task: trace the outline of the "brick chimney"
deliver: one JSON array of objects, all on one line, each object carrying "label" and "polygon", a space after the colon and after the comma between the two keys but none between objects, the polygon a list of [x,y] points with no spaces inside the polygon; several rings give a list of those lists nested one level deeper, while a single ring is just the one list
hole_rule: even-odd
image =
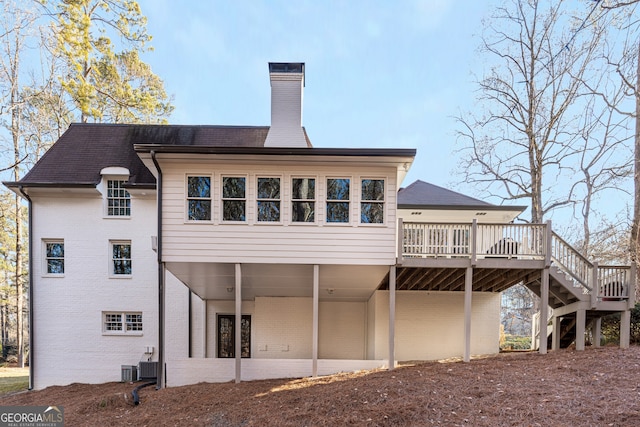
[{"label": "brick chimney", "polygon": [[308,147],[302,127],[302,106],[305,63],[269,63],[269,68],[271,91],[271,125],[265,143],[265,147]]}]

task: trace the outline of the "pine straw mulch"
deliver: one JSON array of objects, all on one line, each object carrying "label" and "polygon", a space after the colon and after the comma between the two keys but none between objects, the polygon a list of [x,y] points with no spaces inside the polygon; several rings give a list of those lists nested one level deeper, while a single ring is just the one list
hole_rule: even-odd
[{"label": "pine straw mulch", "polygon": [[584,351],[561,350],[542,355],[535,353],[513,353],[478,359],[465,363],[453,361],[410,364],[391,371],[371,371],[312,378],[197,385],[156,390],[154,386],[140,390],[140,406],[133,406],[131,394],[134,384],[110,383],[98,385],[75,384],[0,397],[0,405],[63,405],[66,426],[326,426],[347,425],[372,426],[640,426],[640,346],[626,350],[614,347],[588,348]]}]

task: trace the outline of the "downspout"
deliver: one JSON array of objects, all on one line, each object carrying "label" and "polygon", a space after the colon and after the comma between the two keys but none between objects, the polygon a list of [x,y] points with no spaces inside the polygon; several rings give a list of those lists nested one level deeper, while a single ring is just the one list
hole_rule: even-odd
[{"label": "downspout", "polygon": [[29,317],[28,315],[29,324],[28,328],[29,332],[29,351],[28,355],[29,371],[29,382],[28,389],[33,391],[34,385],[34,365],[33,361],[34,337],[34,301],[33,278],[33,251],[32,214],[32,202],[29,196],[24,191],[21,185],[17,187],[23,198],[25,198],[28,202],[28,241],[29,259],[28,263],[29,275],[29,289],[28,293],[29,297]]},{"label": "downspout", "polygon": [[157,194],[157,251],[158,273],[158,361],[157,384],[156,389],[162,389],[165,385],[164,352],[164,271],[162,259],[162,171],[156,159],[156,155],[155,151],[151,151],[151,157],[156,169],[158,173],[156,188]]},{"label": "downspout", "polygon": [[188,297],[188,351],[188,357],[191,358],[192,356],[192,296],[193,292],[189,288]]}]

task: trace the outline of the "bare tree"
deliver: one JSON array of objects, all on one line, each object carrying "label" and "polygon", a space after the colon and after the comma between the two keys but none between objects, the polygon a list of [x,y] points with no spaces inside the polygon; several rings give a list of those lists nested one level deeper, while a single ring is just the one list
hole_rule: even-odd
[{"label": "bare tree", "polygon": [[[632,178],[633,164],[632,149],[629,144],[633,139],[633,134],[629,129],[630,121],[627,115],[618,113],[617,106],[622,105],[627,97],[624,86],[610,80],[610,76],[605,73],[594,77],[595,82],[585,82],[586,87],[593,88],[593,95],[605,95],[604,90],[609,101],[603,102],[601,96],[591,96],[585,97],[584,113],[581,119],[579,138],[576,142],[580,153],[575,175],[572,192],[580,195],[576,207],[582,222],[582,238],[578,250],[591,258],[601,258],[598,249],[602,249],[602,245],[591,245],[592,234],[608,235],[611,230],[609,226],[610,222],[605,220],[601,229],[596,229],[593,225],[592,220],[595,213],[593,205],[601,195],[621,193],[631,196],[625,185]],[[627,227],[614,228],[620,234],[627,236]]]},{"label": "bare tree", "polygon": [[[68,110],[64,108],[61,96],[62,90],[56,78],[57,72],[56,62],[47,47],[53,44],[52,34],[37,25],[39,16],[36,9],[31,10],[23,4],[8,0],[0,0],[2,13],[0,21],[0,143],[3,147],[2,170],[9,171],[14,182],[20,180],[23,170],[35,161],[53,142],[60,129],[55,126],[68,126]],[[10,280],[15,289],[15,332],[19,366],[25,366],[25,289],[28,282],[26,231],[26,211],[22,198],[13,194],[13,210],[2,212],[12,217],[5,221],[13,227],[6,232],[12,237],[11,251],[6,255],[13,260],[14,267]],[[22,65],[26,56],[29,60],[29,66]],[[39,71],[34,65],[40,63]],[[9,317],[3,314],[3,321]]]},{"label": "bare tree", "polygon": [[601,10],[594,7],[584,11],[579,19],[574,17],[567,1],[544,1],[508,0],[504,6],[497,8],[490,20],[486,21],[480,52],[493,64],[478,83],[483,112],[480,116],[460,115],[458,136],[465,146],[461,149],[461,170],[466,180],[505,200],[528,200],[531,207],[531,222],[542,222],[546,214],[554,209],[575,204],[578,198],[573,185],[555,186],[559,182],[572,182],[576,163],[584,150],[582,135],[580,131],[585,91],[583,82],[591,71],[590,66],[605,35],[604,28],[593,25]]}]

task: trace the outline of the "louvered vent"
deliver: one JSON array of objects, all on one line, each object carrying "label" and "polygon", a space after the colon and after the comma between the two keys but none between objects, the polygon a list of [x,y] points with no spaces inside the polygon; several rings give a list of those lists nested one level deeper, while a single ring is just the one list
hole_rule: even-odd
[{"label": "louvered vent", "polygon": [[140,380],[157,380],[158,362],[146,362],[140,361],[139,363],[138,376]]}]

